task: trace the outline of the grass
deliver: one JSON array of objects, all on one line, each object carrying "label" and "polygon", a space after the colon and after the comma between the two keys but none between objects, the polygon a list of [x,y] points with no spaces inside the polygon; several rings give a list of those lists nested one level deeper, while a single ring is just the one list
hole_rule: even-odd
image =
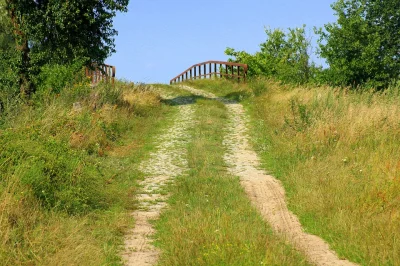
[{"label": "grass", "polygon": [[282,181],[287,192],[289,208],[298,216],[306,231],[321,236],[340,256],[364,265],[400,265],[400,147],[399,143],[400,135],[400,97],[399,88],[392,88],[383,92],[341,90],[326,87],[314,88],[306,87],[284,86],[272,81],[256,80],[245,86],[232,85],[226,82],[205,81],[198,85],[222,95],[241,95],[243,102],[252,118],[253,145],[261,156],[264,167]]},{"label": "grass", "polygon": [[168,126],[168,118],[175,113],[168,105],[162,103],[157,90],[142,86],[119,82],[113,87],[102,85],[92,89],[84,82],[80,82],[55,94],[41,91],[27,104],[15,104],[2,115],[0,123],[0,258],[3,265],[120,265],[120,253],[124,232],[134,224],[128,213],[135,207],[134,200],[137,179],[142,175],[135,169],[135,165],[153,149],[153,139],[159,131]]},{"label": "grass", "polygon": [[240,185],[238,178],[229,175],[224,164],[223,157],[225,150],[222,144],[224,133],[222,129],[227,121],[226,110],[223,104],[216,101],[204,99],[197,99],[196,108],[197,125],[192,129],[193,140],[188,147],[188,158],[190,170],[187,176],[183,176],[177,179],[175,185],[170,185],[170,191],[172,195],[169,200],[169,208],[164,212],[156,223],[157,235],[156,234],[157,244],[163,252],[158,265],[305,265],[304,258],[290,247],[277,238],[251,205]]}]

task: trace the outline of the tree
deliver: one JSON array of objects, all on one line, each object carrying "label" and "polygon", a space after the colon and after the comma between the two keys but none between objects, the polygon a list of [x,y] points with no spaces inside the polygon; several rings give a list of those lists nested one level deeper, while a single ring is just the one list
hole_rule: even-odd
[{"label": "tree", "polygon": [[324,29],[316,30],[320,36],[319,43],[320,51],[320,55],[327,60],[329,67],[328,73],[330,82],[334,85],[356,86],[363,85],[379,88],[387,87],[391,81],[399,78],[400,70],[400,6],[398,0],[340,0],[331,5],[338,18],[337,23],[330,23],[325,25]]},{"label": "tree", "polygon": [[15,96],[15,94],[18,90],[15,85],[18,78],[15,72],[15,68],[14,67],[18,60],[16,56],[15,41],[13,38],[11,23],[9,18],[5,9],[5,0],[0,0],[0,114],[2,113],[3,109],[4,102],[7,102],[11,97]]},{"label": "tree", "polygon": [[0,52],[4,52],[14,47],[14,41],[12,37],[11,23],[7,15],[7,12],[5,8],[5,4],[4,0],[0,0]]},{"label": "tree", "polygon": [[113,27],[113,19],[117,11],[126,12],[129,0],[47,0],[5,0],[7,10],[13,26],[14,36],[21,59],[19,68],[21,93],[28,95],[34,91],[31,80],[32,76],[37,68],[47,63],[69,64],[77,58],[87,58],[87,63],[94,62],[103,63],[108,56],[115,51],[114,36],[118,33]]},{"label": "tree", "polygon": [[279,29],[272,30],[270,29],[266,29],[267,40],[260,45],[261,50],[252,55],[244,51],[236,51],[232,48],[227,48],[224,53],[229,56],[234,57],[233,61],[248,64],[249,66],[249,76],[256,76],[258,75],[276,78],[284,82],[297,83],[304,83],[308,82],[310,74],[309,54],[308,52],[310,44],[306,37],[304,24],[303,28],[288,29],[287,33]]}]

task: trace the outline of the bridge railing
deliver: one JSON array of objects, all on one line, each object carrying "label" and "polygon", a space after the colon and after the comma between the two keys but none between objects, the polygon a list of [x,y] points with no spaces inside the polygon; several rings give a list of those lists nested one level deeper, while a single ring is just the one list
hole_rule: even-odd
[{"label": "bridge railing", "polygon": [[100,65],[93,64],[91,67],[86,67],[86,68],[85,72],[87,77],[90,78],[92,85],[96,85],[97,84],[101,81],[103,81],[107,83],[111,82],[113,85],[115,81],[116,68],[115,66],[107,65],[106,64]]},{"label": "bridge railing", "polygon": [[201,63],[192,66],[177,76],[170,80],[170,84],[181,82],[188,80],[207,78],[220,78],[225,77],[227,78],[238,79],[238,81],[246,81],[248,66],[247,64],[235,63],[231,62],[215,61],[209,61]]}]

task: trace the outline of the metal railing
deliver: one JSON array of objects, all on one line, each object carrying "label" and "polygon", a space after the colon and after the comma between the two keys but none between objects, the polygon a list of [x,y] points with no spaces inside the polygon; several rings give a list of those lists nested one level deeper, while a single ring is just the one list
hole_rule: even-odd
[{"label": "metal railing", "polygon": [[206,62],[200,63],[192,66],[174,78],[170,80],[170,84],[172,84],[189,80],[205,78],[213,78],[211,77],[219,78],[223,77],[237,79],[239,81],[243,80],[245,83],[246,79],[248,70],[248,64],[243,64],[230,62],[216,61],[208,61]]},{"label": "metal railing", "polygon": [[110,82],[114,85],[115,79],[116,70],[115,66],[107,65],[106,64],[100,65],[93,64],[91,67],[86,67],[86,68],[85,72],[87,77],[91,79],[92,86],[97,84],[101,81],[103,81],[107,83]]}]

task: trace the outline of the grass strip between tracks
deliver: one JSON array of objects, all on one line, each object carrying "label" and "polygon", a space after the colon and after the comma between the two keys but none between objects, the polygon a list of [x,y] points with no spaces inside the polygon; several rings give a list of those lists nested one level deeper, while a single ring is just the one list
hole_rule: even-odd
[{"label": "grass strip between tracks", "polygon": [[159,261],[160,265],[305,265],[304,258],[274,235],[268,225],[264,222],[251,205],[240,185],[239,179],[228,174],[223,160],[225,149],[222,144],[227,118],[226,107],[221,103],[213,100],[197,99],[196,115],[198,119],[196,126],[192,129],[193,139],[188,147],[188,158],[190,170],[187,176],[180,177],[169,189],[172,195],[169,201],[169,209],[165,211],[156,223],[157,235],[156,243],[162,249],[163,254]]}]

